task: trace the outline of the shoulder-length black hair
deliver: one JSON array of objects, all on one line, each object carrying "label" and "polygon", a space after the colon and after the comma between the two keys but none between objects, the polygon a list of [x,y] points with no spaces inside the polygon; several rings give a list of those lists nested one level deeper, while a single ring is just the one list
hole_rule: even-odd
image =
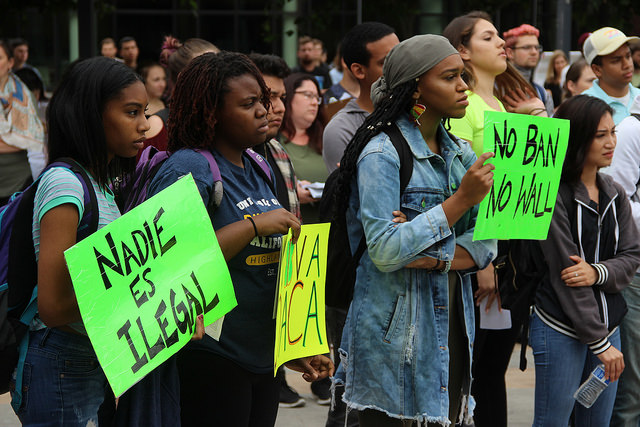
[{"label": "shoulder-length black hair", "polygon": [[[290,139],[294,138],[296,131],[292,117],[292,100],[297,89],[302,85],[304,81],[311,81],[316,87],[319,96],[322,96],[318,83],[313,75],[305,73],[294,73],[285,78],[284,81],[286,91],[285,106],[285,111],[281,131]],[[324,110],[324,107],[321,103],[318,107],[318,112],[315,119],[306,131],[309,138],[309,144],[313,150],[322,155],[322,148],[323,140],[322,136],[326,122]]]},{"label": "shoulder-length black hair", "polygon": [[255,64],[246,55],[239,53],[222,51],[218,53],[205,53],[193,59],[179,75],[173,92],[168,122],[169,141],[168,145],[169,151],[176,151],[183,147],[196,148],[204,148],[212,146],[215,134],[216,110],[224,105],[224,98],[229,89],[228,84],[229,80],[248,74],[255,78],[261,89],[261,102],[268,111],[270,104],[270,91]]},{"label": "shoulder-length black hair", "polygon": [[563,102],[556,111],[554,118],[566,119],[570,121],[570,130],[568,146],[562,170],[561,182],[566,182],[571,184],[575,184],[580,181],[586,156],[595,137],[600,121],[604,115],[608,113],[613,116],[613,109],[601,99],[586,95],[579,95],[570,98]]},{"label": "shoulder-length black hair", "polygon": [[127,159],[117,156],[109,163],[107,146],[103,123],[103,113],[107,102],[118,97],[124,89],[142,79],[128,67],[114,59],[103,57],[96,57],[74,63],[65,75],[60,85],[53,95],[47,109],[49,163],[61,157],[70,157],[77,161],[90,171],[100,186],[106,186],[115,178],[129,171],[135,164],[135,158]]}]

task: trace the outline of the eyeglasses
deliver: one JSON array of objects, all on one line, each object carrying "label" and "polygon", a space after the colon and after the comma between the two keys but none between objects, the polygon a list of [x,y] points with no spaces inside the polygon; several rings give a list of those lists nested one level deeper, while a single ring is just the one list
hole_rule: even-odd
[{"label": "eyeglasses", "polygon": [[528,51],[535,50],[539,52],[542,52],[543,50],[543,46],[541,45],[524,45],[526,46],[512,47],[513,51],[514,50],[520,49]]},{"label": "eyeglasses", "polygon": [[319,96],[312,92],[308,91],[296,91],[295,94],[300,94],[304,96],[308,101],[316,100],[318,104],[322,104],[322,97]]}]

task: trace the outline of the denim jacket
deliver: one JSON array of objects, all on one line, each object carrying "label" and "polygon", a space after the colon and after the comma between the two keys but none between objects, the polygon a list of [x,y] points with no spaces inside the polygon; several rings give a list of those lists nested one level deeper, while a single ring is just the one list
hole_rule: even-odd
[{"label": "denim jacket", "polygon": [[[430,151],[419,130],[407,118],[399,118],[396,123],[409,144],[414,157],[413,174],[406,189],[400,198],[399,157],[388,136],[381,132],[369,142],[360,155],[357,164],[357,182],[353,181],[349,207],[346,214],[351,248],[357,247],[364,231],[367,247],[358,267],[353,299],[345,327],[341,346],[342,364],[336,376],[336,383],[345,383],[344,399],[350,408],[360,410],[369,408],[379,410],[392,417],[448,424],[448,383],[449,371],[448,334],[448,274],[404,267],[413,261],[426,256],[448,261],[453,260],[456,244],[467,250],[479,268],[486,267],[496,254],[496,242],[492,240],[473,242],[472,238],[478,206],[471,209],[450,229],[441,204],[458,189],[463,176],[477,158],[468,143],[452,141],[441,125],[438,134],[442,155],[437,155]],[[462,300],[465,332],[468,339],[469,373],[474,332],[474,308],[469,271],[458,271],[458,283],[462,284]],[[471,415],[468,400],[470,381],[467,377],[463,400],[464,417]],[[407,223],[394,224],[392,211],[400,209],[407,215]]]}]

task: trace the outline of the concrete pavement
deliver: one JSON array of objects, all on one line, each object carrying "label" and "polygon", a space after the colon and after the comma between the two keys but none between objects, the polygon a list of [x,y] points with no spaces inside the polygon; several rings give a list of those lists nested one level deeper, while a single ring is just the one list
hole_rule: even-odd
[{"label": "concrete pavement", "polygon": [[[534,396],[535,379],[533,357],[529,347],[527,354],[528,365],[525,372],[518,370],[520,350],[520,344],[516,344],[506,376],[508,403],[508,419],[509,427],[530,427],[533,420]],[[281,408],[279,412],[276,427],[324,427],[327,416],[328,406],[318,406],[312,396],[309,384],[304,381],[298,373],[288,371],[287,376],[288,384],[294,388],[306,401],[306,405],[301,408]]]},{"label": "concrete pavement", "polygon": [[[533,356],[528,348],[528,369],[522,373],[518,368],[520,345],[517,343],[506,378],[508,390],[508,414],[510,427],[530,427],[533,419],[534,389],[534,371]],[[300,426],[311,427],[324,427],[329,406],[319,406],[314,402],[310,389],[309,384],[304,381],[298,373],[288,372],[287,377],[288,383],[306,399],[306,405],[301,408],[280,409],[275,427],[296,427]],[[21,425],[9,405],[10,400],[9,394],[0,395],[0,427],[16,427]]]}]

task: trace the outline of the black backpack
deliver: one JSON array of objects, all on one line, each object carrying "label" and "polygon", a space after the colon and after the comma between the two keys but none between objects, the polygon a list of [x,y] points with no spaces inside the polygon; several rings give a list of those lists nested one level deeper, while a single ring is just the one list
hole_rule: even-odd
[{"label": "black backpack", "polygon": [[515,239],[513,240],[502,240],[498,242],[498,256],[494,261],[494,265],[501,301],[502,308],[510,310],[514,321],[525,320],[529,315],[529,308],[533,303],[537,287],[547,272],[547,267],[538,240],[527,240]]},{"label": "black backpack", "polygon": [[[366,248],[366,241],[364,235],[361,239],[356,252],[352,255],[348,238],[346,220],[344,211],[340,213],[333,219],[333,203],[336,198],[337,186],[337,180],[340,169],[338,168],[327,178],[319,206],[319,216],[321,221],[331,222],[328,243],[328,251],[325,292],[325,302],[327,306],[347,310],[353,297],[353,292],[356,276],[356,269]],[[400,194],[405,190],[413,172],[413,155],[408,143],[396,125],[392,124],[383,131],[388,135],[400,158]]]},{"label": "black backpack", "polygon": [[[32,224],[35,194],[42,175],[52,167],[64,167],[72,171],[82,184],[84,192],[84,213],[78,227],[76,240],[79,241],[96,231],[98,226],[98,205],[94,189],[89,177],[83,168],[72,158],[62,158],[52,163],[41,173],[40,177],[23,192],[13,195],[8,204],[0,208],[0,242],[2,246],[0,253],[0,394],[8,392],[12,374],[18,362],[19,348],[26,345],[25,335],[31,322],[37,311],[37,266],[32,236]],[[20,393],[22,376],[18,375],[16,392]]]}]

